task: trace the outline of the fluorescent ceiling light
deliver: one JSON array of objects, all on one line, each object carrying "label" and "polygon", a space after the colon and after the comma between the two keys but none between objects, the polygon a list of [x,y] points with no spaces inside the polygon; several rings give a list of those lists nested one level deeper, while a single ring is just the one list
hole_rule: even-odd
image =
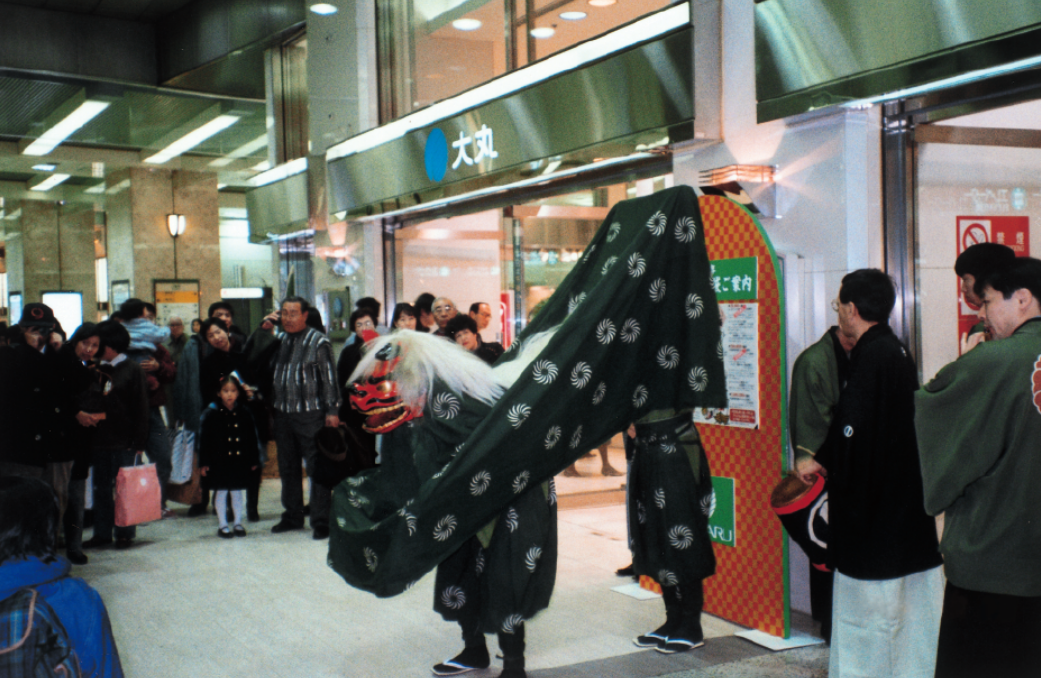
[{"label": "fluorescent ceiling light", "polygon": [[182,137],[150,157],[145,158],[144,162],[154,164],[162,164],[190,150],[204,141],[236,123],[240,118],[234,115],[219,115],[214,119]]},{"label": "fluorescent ceiling light", "polygon": [[472,18],[462,18],[453,21],[452,25],[455,29],[466,32],[476,30],[482,26],[482,22],[480,20]]},{"label": "fluorescent ceiling light", "polygon": [[555,34],[555,29],[551,27],[539,27],[533,28],[530,32],[531,36],[537,39],[543,39],[551,37]]},{"label": "fluorescent ceiling light", "polygon": [[613,5],[616,3],[616,0],[588,0],[588,4],[595,7],[605,7]]},{"label": "fluorescent ceiling light", "polygon": [[404,136],[409,132],[426,127],[493,100],[499,99],[565,72],[570,71],[671,31],[690,24],[690,5],[685,1],[564,51],[502,76],[389,123],[350,138],[329,148],[325,157],[329,161],[371,149]]},{"label": "fluorescent ceiling light", "polygon": [[560,18],[567,21],[577,21],[587,18],[587,13],[580,11],[566,11],[559,14]]},{"label": "fluorescent ceiling light", "polygon": [[103,182],[84,190],[84,193],[91,194],[101,194],[105,193],[106,187],[105,183]]},{"label": "fluorescent ceiling light", "polygon": [[263,172],[271,169],[271,163],[267,160],[264,160],[249,169],[259,172]]},{"label": "fluorescent ceiling light", "polygon": [[250,182],[253,187],[258,187],[279,181],[303,172],[307,170],[307,158],[303,157],[290,162],[279,165],[252,178]]},{"label": "fluorescent ceiling light", "polygon": [[34,186],[31,186],[29,190],[34,191],[45,192],[58,185],[70,178],[71,175],[67,174],[55,173],[40,183]]},{"label": "fluorescent ceiling light", "polygon": [[324,16],[335,14],[338,10],[338,8],[331,4],[327,3],[317,3],[310,6],[310,10],[315,13]]},{"label": "fluorescent ceiling light", "polygon": [[36,171],[49,172],[53,172],[58,166],[54,164],[37,164],[32,166],[32,169]]},{"label": "fluorescent ceiling light", "polygon": [[260,136],[223,157],[215,160],[208,164],[212,167],[223,167],[238,159],[248,156],[260,149],[267,146],[268,140],[268,136],[266,133]]},{"label": "fluorescent ceiling light", "polygon": [[264,294],[264,290],[261,288],[221,288],[221,298],[224,299],[236,298],[238,299],[263,298]]},{"label": "fluorescent ceiling light", "polygon": [[949,78],[872,97],[845,103],[840,106],[845,108],[860,109],[868,108],[877,103],[916,96],[928,92],[947,88],[992,77],[998,75],[1023,70],[1041,65],[1041,56],[1036,56],[1002,65],[973,71]]},{"label": "fluorescent ceiling light", "polygon": [[86,100],[68,115],[46,131],[21,152],[26,155],[39,156],[48,154],[72,134],[109,107],[110,102]]}]

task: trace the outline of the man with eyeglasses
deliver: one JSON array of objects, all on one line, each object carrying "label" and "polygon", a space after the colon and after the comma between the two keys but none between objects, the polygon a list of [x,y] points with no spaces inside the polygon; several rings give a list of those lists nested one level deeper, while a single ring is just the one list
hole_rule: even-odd
[{"label": "man with eyeglasses", "polygon": [[1033,676],[1038,674],[1037,648],[1041,632],[1041,503],[1037,495],[1041,480],[1041,261],[1023,256],[975,283],[975,293],[980,296],[980,317],[995,340],[979,344],[948,365],[915,395],[916,427],[921,457],[926,512],[946,515],[941,545],[947,580],[939,636],[936,676],[940,678],[979,676]]},{"label": "man with eyeglasses", "polygon": [[839,331],[853,341],[847,383],[842,390],[827,436],[811,462],[800,469],[803,473],[826,472],[829,482],[829,532],[827,566],[834,572],[833,613],[829,677],[876,676],[915,678],[933,675],[944,585],[934,521],[924,510],[921,472],[914,430],[914,393],[918,387],[916,364],[887,323],[895,303],[896,291],[892,278],[877,269],[861,269],[844,276],[836,302]]},{"label": "man with eyeglasses", "polygon": [[457,315],[457,310],[453,301],[446,297],[439,297],[434,300],[432,308],[434,319],[438,329],[433,332],[434,335],[449,338],[446,328],[449,321]]}]

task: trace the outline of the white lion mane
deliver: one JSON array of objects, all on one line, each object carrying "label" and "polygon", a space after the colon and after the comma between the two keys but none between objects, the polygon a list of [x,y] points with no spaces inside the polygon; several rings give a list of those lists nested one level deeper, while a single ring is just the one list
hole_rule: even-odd
[{"label": "white lion mane", "polygon": [[448,389],[457,394],[469,396],[487,404],[493,404],[504,392],[506,386],[498,381],[490,366],[452,341],[440,336],[407,330],[399,330],[366,343],[361,360],[349,379],[349,384],[366,379],[374,373],[379,350],[390,344],[396,344],[401,358],[392,375],[403,401],[417,412],[423,408],[436,380],[440,380]]},{"label": "white lion mane", "polygon": [[376,354],[387,344],[397,344],[401,358],[394,370],[393,376],[403,401],[416,411],[423,408],[436,380],[442,381],[455,394],[469,396],[487,404],[494,404],[502,395],[527,369],[547,345],[558,328],[554,328],[528,337],[517,358],[503,363],[493,368],[455,343],[440,336],[406,330],[396,331],[368,342],[364,347],[362,358],[348,381],[352,383],[366,379],[373,374],[377,361]]}]

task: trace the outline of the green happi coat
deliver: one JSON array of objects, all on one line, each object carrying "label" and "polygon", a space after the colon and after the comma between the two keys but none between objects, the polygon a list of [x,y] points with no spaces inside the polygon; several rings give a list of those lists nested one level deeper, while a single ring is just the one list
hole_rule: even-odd
[{"label": "green happi coat", "polygon": [[837,338],[837,327],[831,327],[823,337],[800,354],[796,360],[792,372],[789,402],[789,425],[790,437],[796,459],[815,456],[826,439],[842,387],[848,375],[849,359]]},{"label": "green happi coat", "polygon": [[1025,322],[1008,338],[983,343],[946,366],[915,395],[915,421],[924,487],[925,510],[933,516],[945,512],[941,549],[947,578],[958,587],[973,591],[1020,596],[1041,596],[1041,501],[1038,496],[1041,485],[1041,317]]},{"label": "green happi coat", "polygon": [[[495,366],[501,370],[521,353],[520,348],[536,334],[557,327],[555,334],[488,413],[471,415],[455,393],[431,394],[423,418],[454,412],[435,455],[421,449],[412,449],[417,468],[413,488],[396,487],[390,500],[378,469],[348,480],[334,490],[329,564],[352,585],[384,597],[398,594],[457,550],[528,491],[553,477],[592,447],[654,410],[725,406],[726,400],[719,318],[696,195],[686,186],[619,203],[613,208],[578,263],[545,306]],[[384,455],[390,445],[428,445],[405,431],[384,439]]]}]

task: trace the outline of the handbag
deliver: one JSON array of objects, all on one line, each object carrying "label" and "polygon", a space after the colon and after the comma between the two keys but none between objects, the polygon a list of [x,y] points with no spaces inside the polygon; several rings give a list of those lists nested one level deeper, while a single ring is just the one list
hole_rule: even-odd
[{"label": "handbag", "polygon": [[191,459],[192,470],[191,476],[188,482],[180,484],[167,484],[167,500],[186,505],[194,505],[202,502],[203,492],[201,485],[201,472],[199,468],[197,455],[192,454]]},{"label": "handbag", "polygon": [[135,466],[121,467],[116,477],[115,525],[119,527],[128,527],[148,522],[161,520],[161,493],[155,464],[133,465]]},{"label": "handbag", "polygon": [[375,450],[361,441],[351,429],[341,423],[340,427],[324,427],[315,435],[315,441],[318,452],[315,456],[313,481],[325,487],[332,488],[348,477],[375,466]]},{"label": "handbag", "polygon": [[195,441],[195,433],[181,424],[177,426],[172,445],[172,469],[168,483],[178,485],[189,482],[192,478]]}]

